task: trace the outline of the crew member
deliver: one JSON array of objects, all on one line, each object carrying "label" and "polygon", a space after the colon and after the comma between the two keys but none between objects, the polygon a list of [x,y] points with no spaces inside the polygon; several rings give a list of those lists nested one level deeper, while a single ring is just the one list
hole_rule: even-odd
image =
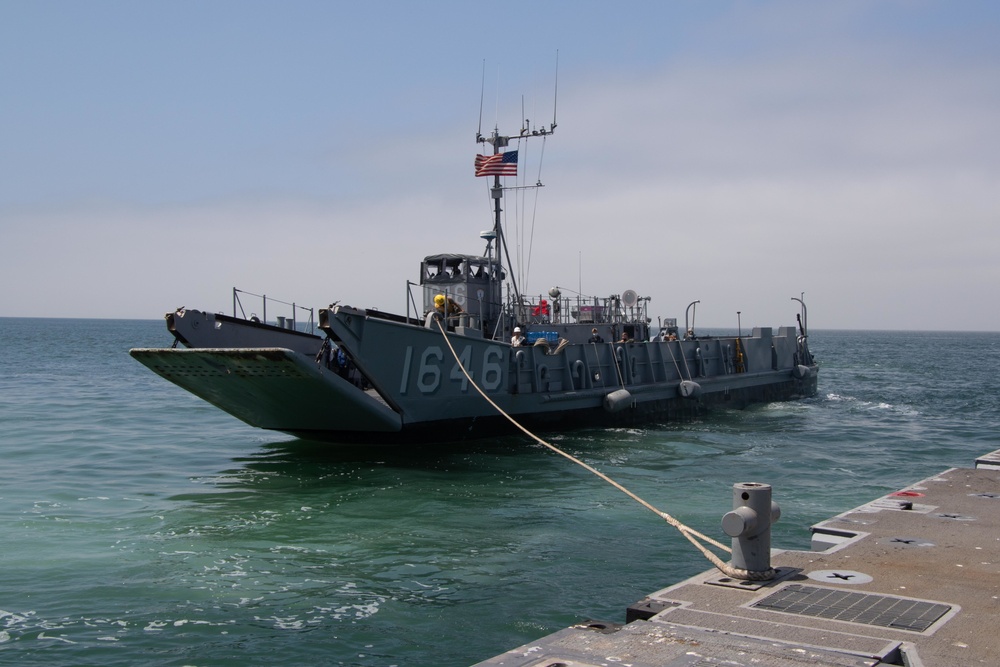
[{"label": "crew member", "polygon": [[603,338],[599,335],[597,327],[592,329],[592,334],[588,340],[588,343],[595,344],[599,344],[604,342]]},{"label": "crew member", "polygon": [[511,346],[516,347],[521,346],[525,344],[525,339],[523,335],[520,327],[515,327],[513,331],[513,335],[511,339]]},{"label": "crew member", "polygon": [[459,314],[463,312],[461,306],[450,297],[447,297],[443,294],[439,294],[434,297],[435,310],[440,313],[447,316]]},{"label": "crew member", "polygon": [[619,342],[622,343],[627,343],[631,342],[630,336],[629,335],[627,331],[623,331],[622,334],[621,338]]}]

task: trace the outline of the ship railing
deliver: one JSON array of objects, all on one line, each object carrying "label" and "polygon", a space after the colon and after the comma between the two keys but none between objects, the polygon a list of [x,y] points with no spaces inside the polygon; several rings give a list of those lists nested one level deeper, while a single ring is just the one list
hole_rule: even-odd
[{"label": "ship railing", "polygon": [[532,297],[522,297],[520,303],[513,303],[511,310],[519,324],[542,324],[603,323],[607,321],[607,316],[612,312],[607,299],[583,296],[550,298],[540,295]]},{"label": "ship railing", "polygon": [[[406,290],[405,301],[407,306],[406,311],[406,321],[408,324],[417,322],[412,320],[419,320],[420,314],[420,310],[417,306],[413,293],[413,287],[420,287],[420,285],[409,280],[406,280]],[[411,321],[411,314],[413,315]]]},{"label": "ship railing", "polygon": [[584,296],[549,298],[540,295],[536,297],[523,299],[521,303],[514,305],[515,316],[520,323],[563,324],[615,324],[645,322],[648,314],[648,298],[640,298],[633,306],[626,306],[618,295],[604,298]]},{"label": "ship railing", "polygon": [[648,307],[649,297],[639,297],[634,305],[629,306],[622,301],[618,299],[618,309],[620,313],[621,320],[624,322],[637,323],[649,321],[648,314]]},{"label": "ship railing", "polygon": [[[308,317],[305,321],[305,331],[310,333],[315,330],[315,318],[314,309],[298,305],[294,302],[287,302],[264,295],[252,293],[233,287],[233,317],[241,317],[246,320],[261,321],[266,324],[268,323],[267,307],[269,303],[290,307],[290,316],[284,315],[275,315],[275,324],[281,328],[293,330],[299,330],[299,320],[298,315],[307,313]],[[249,317],[242,301],[248,297],[253,300],[260,299],[261,313],[259,320],[251,304],[247,307],[251,309]]]},{"label": "ship railing", "polygon": [[[459,303],[458,294],[450,289],[451,285],[444,285],[431,288],[427,286],[407,280],[405,300],[407,305],[406,312],[406,323],[411,324],[423,324],[429,311],[425,311],[418,307],[413,288],[417,288],[421,293],[421,298],[427,300],[427,296],[433,294],[442,294],[447,298],[455,299]],[[469,305],[467,301],[464,306],[466,310],[446,317],[449,328],[461,327],[467,330],[479,330],[486,318],[486,312],[475,312],[469,309]],[[489,307],[485,301],[474,300],[480,311]]]}]

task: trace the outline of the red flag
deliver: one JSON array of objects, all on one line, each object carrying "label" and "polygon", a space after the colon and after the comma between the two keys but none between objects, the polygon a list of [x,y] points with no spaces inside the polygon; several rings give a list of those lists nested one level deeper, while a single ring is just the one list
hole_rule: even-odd
[{"label": "red flag", "polygon": [[475,159],[475,176],[517,176],[517,157],[518,151],[514,150],[489,156],[477,155]]}]

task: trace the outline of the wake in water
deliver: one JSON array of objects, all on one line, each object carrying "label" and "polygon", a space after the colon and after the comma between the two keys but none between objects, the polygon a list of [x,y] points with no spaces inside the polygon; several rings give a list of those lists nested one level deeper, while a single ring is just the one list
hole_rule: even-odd
[{"label": "wake in water", "polygon": [[919,411],[909,406],[899,406],[884,402],[866,401],[853,396],[844,396],[833,393],[829,393],[825,395],[825,400],[836,403],[839,402],[850,404],[854,409],[867,410],[884,410],[897,413],[904,416],[911,417],[915,417],[919,416]]}]

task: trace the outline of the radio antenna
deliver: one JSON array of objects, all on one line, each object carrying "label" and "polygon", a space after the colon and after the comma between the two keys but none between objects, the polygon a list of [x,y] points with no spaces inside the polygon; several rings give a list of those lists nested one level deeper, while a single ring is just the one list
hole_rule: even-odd
[{"label": "radio antenna", "polygon": [[556,121],[557,99],[558,95],[558,75],[559,53],[557,48],[556,53],[556,64],[555,81],[554,92],[553,115],[553,121],[551,127],[554,130],[557,124]]},{"label": "radio antenna", "polygon": [[486,61],[484,57],[482,68],[481,96],[481,100],[479,116],[479,126],[477,132],[477,137],[481,136],[482,123],[483,107],[484,103],[485,83],[485,69]]},{"label": "radio antenna", "polygon": [[496,84],[495,119],[495,128],[498,128],[499,124],[499,98],[500,76],[500,66],[498,63],[497,68]]}]

